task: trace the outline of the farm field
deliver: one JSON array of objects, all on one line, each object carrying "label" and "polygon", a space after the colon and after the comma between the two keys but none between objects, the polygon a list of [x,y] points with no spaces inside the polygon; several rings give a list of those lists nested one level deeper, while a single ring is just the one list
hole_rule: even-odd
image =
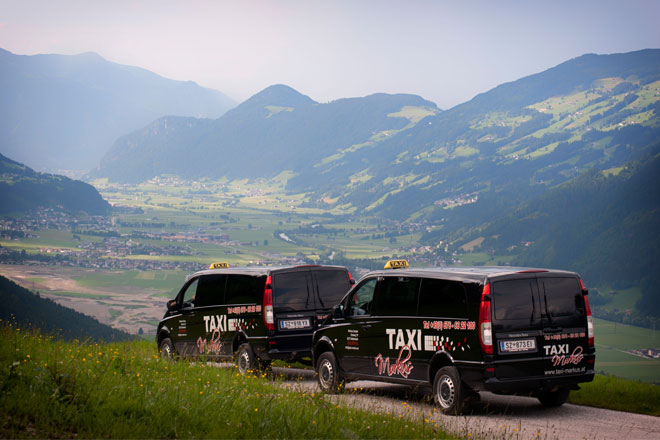
[{"label": "farm field", "polygon": [[655,330],[641,328],[594,318],[596,350],[596,371],[610,375],[652,383],[660,384],[660,359],[651,359],[627,353],[630,350],[636,350],[656,348],[660,345],[660,330]]}]

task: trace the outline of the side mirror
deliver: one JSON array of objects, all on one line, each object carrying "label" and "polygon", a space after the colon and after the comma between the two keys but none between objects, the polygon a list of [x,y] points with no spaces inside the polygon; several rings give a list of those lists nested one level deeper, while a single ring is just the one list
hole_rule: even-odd
[{"label": "side mirror", "polygon": [[167,302],[167,307],[168,311],[176,310],[178,309],[178,305],[176,299],[174,299]]},{"label": "side mirror", "polygon": [[344,308],[343,304],[339,303],[341,304],[336,305],[333,310],[333,318],[337,319],[344,318],[344,316],[343,312]]}]

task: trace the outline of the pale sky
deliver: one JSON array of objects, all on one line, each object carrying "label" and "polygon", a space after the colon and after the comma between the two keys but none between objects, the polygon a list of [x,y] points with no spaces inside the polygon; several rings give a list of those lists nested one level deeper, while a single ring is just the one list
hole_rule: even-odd
[{"label": "pale sky", "polygon": [[613,53],[660,47],[660,1],[612,1],[608,0],[570,1],[483,1],[297,0],[175,1],[161,0],[127,1],[64,0],[60,1],[0,0],[0,47],[17,54],[96,52],[110,61],[142,67],[169,78],[194,81],[201,85],[221,91],[240,102],[271,84],[284,83],[320,102],[381,92],[418,94],[446,109],[501,84],[548,68],[585,53]]}]

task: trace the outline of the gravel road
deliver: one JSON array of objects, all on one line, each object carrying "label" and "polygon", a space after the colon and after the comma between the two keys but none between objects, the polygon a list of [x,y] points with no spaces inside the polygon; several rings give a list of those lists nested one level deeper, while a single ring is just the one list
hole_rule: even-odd
[{"label": "gravel road", "polygon": [[[555,408],[543,408],[536,398],[495,395],[491,393],[480,393],[481,401],[472,405],[469,416],[446,416],[437,411],[429,399],[428,390],[414,390],[407,386],[368,381],[356,381],[348,384],[344,394],[327,396],[334,401],[359,408],[415,418],[424,417],[444,427],[447,431],[465,436],[493,438],[532,439],[660,439],[660,418],[655,417],[568,404]],[[307,392],[320,392],[312,370],[273,368],[273,373],[284,376],[283,386],[293,390]]]}]

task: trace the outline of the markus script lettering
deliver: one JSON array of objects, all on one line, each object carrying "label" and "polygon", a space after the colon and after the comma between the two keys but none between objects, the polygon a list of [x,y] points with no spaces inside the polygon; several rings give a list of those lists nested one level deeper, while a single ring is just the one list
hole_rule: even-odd
[{"label": "markus script lettering", "polygon": [[401,349],[398,358],[392,366],[389,357],[383,358],[382,354],[378,355],[375,360],[375,364],[378,369],[378,374],[381,375],[385,374],[389,376],[400,375],[404,378],[408,378],[413,368],[413,364],[409,361],[411,357],[411,350],[408,345],[404,345]]}]

